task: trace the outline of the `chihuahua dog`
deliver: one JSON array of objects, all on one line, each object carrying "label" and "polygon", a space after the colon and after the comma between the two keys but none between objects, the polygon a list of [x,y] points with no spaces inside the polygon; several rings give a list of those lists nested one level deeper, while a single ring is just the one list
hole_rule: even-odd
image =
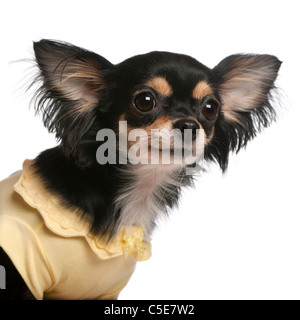
[{"label": "chihuahua dog", "polygon": [[34,44],[35,57],[39,72],[33,82],[40,84],[35,96],[35,111],[40,114],[47,129],[55,134],[59,142],[57,147],[44,151],[35,160],[25,160],[22,170],[12,175],[0,183],[0,263],[6,270],[6,289],[0,291],[0,298],[8,299],[116,299],[133,273],[136,261],[149,259],[151,253],[151,234],[160,213],[167,212],[178,203],[181,188],[191,185],[200,160],[217,162],[222,170],[226,170],[230,151],[237,152],[277,117],[271,98],[275,88],[275,82],[281,63],[276,57],[269,55],[238,54],[227,57],[212,70],[187,55],[164,52],[153,52],[132,57],[117,65],[94,53],[64,42],[42,40]]}]

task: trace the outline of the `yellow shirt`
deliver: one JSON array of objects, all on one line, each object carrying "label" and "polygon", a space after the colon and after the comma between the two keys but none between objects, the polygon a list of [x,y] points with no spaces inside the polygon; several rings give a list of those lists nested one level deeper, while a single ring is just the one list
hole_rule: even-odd
[{"label": "yellow shirt", "polygon": [[36,299],[115,299],[127,283],[133,272],[137,260],[147,260],[151,255],[151,245],[143,240],[143,231],[141,227],[133,226],[124,228],[111,243],[107,244],[89,234],[89,224],[81,221],[72,211],[61,206],[58,198],[49,193],[35,174],[32,168],[33,161],[26,160],[23,165],[23,171],[16,173],[0,183],[0,245],[9,256]]}]

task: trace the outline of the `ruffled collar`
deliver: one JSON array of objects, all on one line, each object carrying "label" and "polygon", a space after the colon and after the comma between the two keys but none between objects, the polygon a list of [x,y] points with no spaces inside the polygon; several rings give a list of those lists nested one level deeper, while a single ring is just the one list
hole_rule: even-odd
[{"label": "ruffled collar", "polygon": [[105,243],[89,233],[90,227],[90,223],[81,220],[72,209],[63,207],[60,203],[59,198],[47,191],[42,182],[34,171],[34,160],[26,160],[23,164],[23,171],[18,182],[14,185],[14,189],[31,207],[35,208],[42,217],[47,227],[56,234],[63,237],[83,237],[87,242],[94,253],[101,259],[108,259],[123,255],[127,258],[129,256],[133,256],[134,259],[140,261],[149,259],[151,255],[151,244],[144,241],[144,234],[143,229],[139,226],[134,226],[126,227],[116,236],[112,242]]}]

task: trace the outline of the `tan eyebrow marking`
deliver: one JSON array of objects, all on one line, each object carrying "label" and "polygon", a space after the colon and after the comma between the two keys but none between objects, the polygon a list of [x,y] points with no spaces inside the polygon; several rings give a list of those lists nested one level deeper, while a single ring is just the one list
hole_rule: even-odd
[{"label": "tan eyebrow marking", "polygon": [[206,82],[202,80],[203,81],[198,82],[194,89],[192,94],[193,98],[199,100],[208,95],[213,93],[213,92],[211,88]]},{"label": "tan eyebrow marking", "polygon": [[172,87],[170,85],[167,80],[163,77],[156,77],[147,82],[147,84],[146,85],[150,87],[160,94],[168,97],[172,95],[173,93]]}]

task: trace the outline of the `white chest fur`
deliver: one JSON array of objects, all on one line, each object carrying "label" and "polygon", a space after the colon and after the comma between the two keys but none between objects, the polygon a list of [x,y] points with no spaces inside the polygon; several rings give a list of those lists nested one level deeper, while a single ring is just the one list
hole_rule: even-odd
[{"label": "white chest fur", "polygon": [[[153,230],[157,216],[164,209],[164,197],[172,195],[172,193],[177,192],[177,187],[180,182],[177,177],[180,170],[178,167],[171,167],[156,165],[139,165],[134,168],[133,172],[134,172],[128,180],[128,184],[125,184],[115,201],[115,209],[120,211],[120,222],[119,227],[135,225],[141,225],[145,234],[145,240],[150,240],[152,230]],[[128,177],[128,172],[125,168],[126,172],[123,172],[124,176]]]}]

